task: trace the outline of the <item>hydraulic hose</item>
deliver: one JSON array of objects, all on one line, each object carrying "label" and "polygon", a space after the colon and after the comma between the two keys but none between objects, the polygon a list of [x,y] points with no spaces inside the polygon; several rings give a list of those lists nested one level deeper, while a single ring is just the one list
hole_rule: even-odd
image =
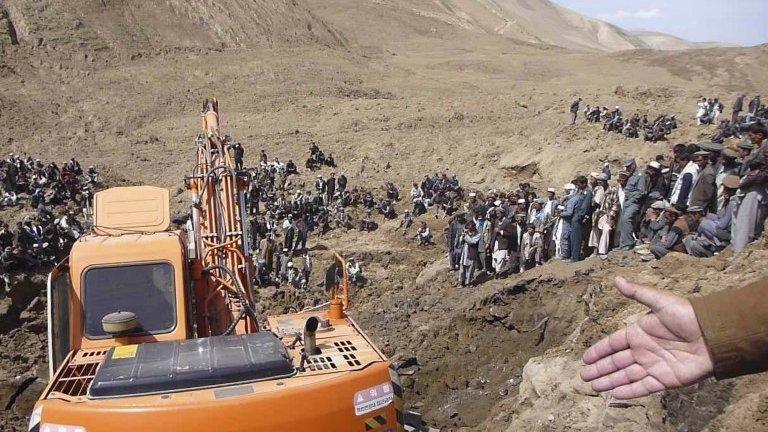
[{"label": "hydraulic hose", "polygon": [[243,306],[243,310],[238,315],[238,316],[228,328],[224,335],[231,334],[237,322],[241,320],[246,312],[258,327],[258,318],[248,299],[246,298],[244,289],[241,284],[239,279],[234,274],[231,269],[221,265],[212,265],[203,269],[204,272],[209,272],[212,270],[217,269],[222,271],[227,274],[229,278],[233,281],[237,289],[236,291],[238,298]]}]

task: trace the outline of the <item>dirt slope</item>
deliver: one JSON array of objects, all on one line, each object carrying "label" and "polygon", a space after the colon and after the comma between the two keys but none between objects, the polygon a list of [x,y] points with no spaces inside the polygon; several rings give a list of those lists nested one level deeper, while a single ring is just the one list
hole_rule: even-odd
[{"label": "dirt slope", "polygon": [[94,49],[114,48],[123,49],[141,49],[171,47],[229,47],[321,44],[336,45],[341,43],[340,37],[312,14],[300,0],[251,0],[247,1],[227,0],[213,2],[202,0],[171,0],[167,1],[127,0],[2,0],[0,10],[4,9],[9,20],[5,27],[11,29],[19,43],[39,45],[46,44],[55,46],[66,45],[88,46]]}]

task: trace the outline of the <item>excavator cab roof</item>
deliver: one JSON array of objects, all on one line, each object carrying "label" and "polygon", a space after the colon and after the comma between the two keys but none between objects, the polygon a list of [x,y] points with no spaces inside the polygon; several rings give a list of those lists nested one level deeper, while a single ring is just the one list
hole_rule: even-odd
[{"label": "excavator cab roof", "polygon": [[118,235],[128,233],[151,233],[169,230],[171,220],[169,206],[170,194],[168,189],[150,186],[133,186],[131,187],[117,187],[98,192],[94,196],[94,206],[96,210],[94,217],[94,234],[99,235]]}]

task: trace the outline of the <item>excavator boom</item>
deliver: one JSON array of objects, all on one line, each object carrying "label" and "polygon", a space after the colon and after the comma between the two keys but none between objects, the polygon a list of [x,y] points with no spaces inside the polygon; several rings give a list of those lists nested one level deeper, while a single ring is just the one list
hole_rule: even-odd
[{"label": "excavator boom", "polygon": [[253,271],[253,264],[247,245],[245,225],[246,216],[245,193],[248,184],[247,177],[235,171],[233,159],[229,152],[230,142],[229,138],[220,134],[218,104],[215,99],[204,101],[202,114],[203,132],[197,137],[195,144],[197,161],[192,174],[186,177],[185,181],[192,195],[191,222],[195,234],[193,267],[200,272],[194,282],[197,314],[196,330],[198,335],[243,334],[258,331],[257,319],[254,309],[250,282]]}]

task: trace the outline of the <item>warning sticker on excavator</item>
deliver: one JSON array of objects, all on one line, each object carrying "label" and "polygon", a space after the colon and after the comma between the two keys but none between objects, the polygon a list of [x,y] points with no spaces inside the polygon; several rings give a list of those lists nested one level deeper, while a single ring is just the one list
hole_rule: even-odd
[{"label": "warning sticker on excavator", "polygon": [[392,403],[394,399],[393,389],[391,383],[387,382],[358,392],[354,395],[354,401],[355,413],[358,417],[386,406]]},{"label": "warning sticker on excavator", "polygon": [[121,346],[115,347],[113,353],[111,357],[113,359],[117,359],[132,358],[136,357],[137,351],[139,346],[135,344],[131,345]]}]

